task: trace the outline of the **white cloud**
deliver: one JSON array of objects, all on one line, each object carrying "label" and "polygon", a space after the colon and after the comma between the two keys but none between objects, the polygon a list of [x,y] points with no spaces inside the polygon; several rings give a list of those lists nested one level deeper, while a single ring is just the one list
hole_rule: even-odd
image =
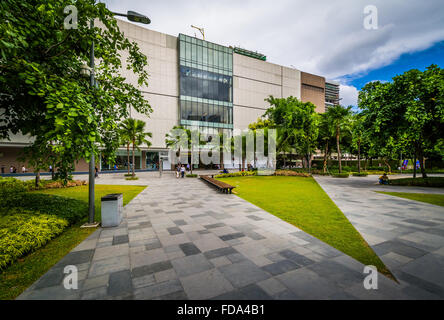
[{"label": "white cloud", "polygon": [[[243,1],[233,0],[218,1],[198,0],[159,0],[155,1],[135,0],[107,0],[108,9],[123,12],[133,10],[148,15],[152,21],[150,29],[174,35],[181,33],[192,35],[197,31],[191,28],[191,24],[205,28],[206,40],[225,45],[240,46],[247,49],[261,52],[268,56],[268,61],[288,66],[293,65],[301,70],[325,76],[330,79],[344,79],[342,83],[347,84],[346,79],[352,79],[374,69],[390,64],[402,54],[426,49],[435,43],[444,40],[444,16],[442,12],[442,0],[375,0],[371,2],[359,0],[319,0],[315,1],[303,0],[247,0]],[[378,30],[364,30],[364,7],[370,3],[378,8]],[[343,93],[343,101],[347,101],[344,95],[352,94],[352,89],[344,87]]]},{"label": "white cloud", "polygon": [[340,97],[343,99],[340,101],[341,105],[348,106],[350,105],[357,106],[358,92],[357,88],[353,86],[345,85],[341,84],[340,87]]}]

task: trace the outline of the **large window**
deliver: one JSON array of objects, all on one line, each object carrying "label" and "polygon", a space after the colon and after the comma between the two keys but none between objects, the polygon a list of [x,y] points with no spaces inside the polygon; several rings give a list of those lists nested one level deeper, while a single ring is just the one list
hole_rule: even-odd
[{"label": "large window", "polygon": [[198,69],[184,66],[180,66],[180,95],[213,100],[232,102],[232,77]]},{"label": "large window", "polygon": [[232,70],[232,49],[181,34],[179,37],[180,45],[180,110],[181,124],[186,125],[196,125],[208,128],[218,128],[231,129],[233,124],[232,113],[232,89],[233,85]]}]

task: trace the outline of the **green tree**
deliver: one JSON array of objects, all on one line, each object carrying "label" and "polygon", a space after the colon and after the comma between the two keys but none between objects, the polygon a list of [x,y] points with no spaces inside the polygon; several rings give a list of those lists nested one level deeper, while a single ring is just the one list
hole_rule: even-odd
[{"label": "green tree", "polygon": [[427,155],[438,154],[444,156],[442,132],[444,132],[444,70],[432,64],[424,71],[413,69],[395,77],[389,83],[373,82],[363,87],[359,95],[359,106],[365,115],[366,120],[364,124],[369,133],[373,152],[383,157],[392,159],[398,156],[400,152],[407,154],[411,149],[415,158],[419,159],[422,176],[427,177],[424,164],[424,160]]},{"label": "green tree", "polygon": [[338,154],[338,158],[339,172],[342,173],[342,158],[340,140],[341,140],[341,136],[345,131],[349,129],[349,123],[351,112],[351,106],[347,107],[344,107],[340,105],[336,105],[328,108],[326,112],[326,116],[330,125],[330,129],[335,136],[336,140],[336,149]]},{"label": "green tree", "polygon": [[[132,144],[132,176],[135,177],[135,149],[140,150],[139,145],[146,144],[148,148],[151,144],[151,142],[147,140],[147,137],[151,138],[153,134],[149,132],[145,132],[145,128],[146,124],[144,121],[131,118],[127,118],[129,119],[124,120],[121,125],[122,135],[128,139]],[[128,164],[129,167],[129,161]]]},{"label": "green tree", "polygon": [[[0,85],[1,89],[0,102],[1,117],[0,138],[9,138],[11,134],[21,133],[36,138],[26,154],[28,158],[40,158],[50,148],[59,172],[65,180],[74,163],[83,158],[90,159],[91,155],[100,152],[114,154],[119,142],[115,137],[120,119],[129,117],[130,106],[140,113],[148,115],[152,109],[140,90],[147,85],[147,57],[141,53],[137,44],[129,41],[119,29],[116,20],[103,3],[97,3],[93,0],[54,0],[50,1],[42,0],[23,1],[19,0],[5,0],[0,2]],[[79,76],[84,65],[89,63],[91,42],[95,42],[96,71],[95,76],[98,85],[91,87],[88,79]],[[74,3],[78,11],[78,22],[77,29],[64,29],[64,7]],[[138,81],[136,86],[128,82],[121,74],[121,68],[125,68],[136,75]],[[96,20],[96,27],[90,28],[90,22]],[[127,59],[122,61],[122,52],[126,52]],[[47,161],[43,158],[35,162]]]},{"label": "green tree", "polygon": [[278,136],[278,142],[277,151],[290,150],[294,149],[299,155],[305,158],[307,167],[311,168],[311,155],[316,149],[316,143],[319,130],[318,131],[319,116],[315,113],[316,106],[310,102],[302,102],[296,98],[291,96],[287,98],[275,98],[271,96],[265,100],[272,106],[266,110],[265,114],[277,130]]}]

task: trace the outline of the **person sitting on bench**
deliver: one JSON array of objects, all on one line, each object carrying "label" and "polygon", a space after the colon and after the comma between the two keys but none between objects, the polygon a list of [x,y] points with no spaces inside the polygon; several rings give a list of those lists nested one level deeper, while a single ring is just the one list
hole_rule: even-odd
[{"label": "person sitting on bench", "polygon": [[383,184],[387,185],[388,183],[389,178],[388,177],[386,173],[383,174],[383,175],[379,177],[379,184]]}]

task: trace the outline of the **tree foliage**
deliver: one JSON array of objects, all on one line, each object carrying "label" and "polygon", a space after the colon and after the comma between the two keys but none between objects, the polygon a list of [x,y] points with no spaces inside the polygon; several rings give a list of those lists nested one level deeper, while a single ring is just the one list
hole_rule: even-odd
[{"label": "tree foliage", "polygon": [[[117,134],[119,121],[128,117],[130,106],[141,114],[149,114],[151,107],[140,90],[140,86],[146,86],[148,77],[146,69],[148,59],[140,51],[137,44],[128,40],[118,28],[116,19],[103,3],[97,3],[93,0],[54,0],[50,1],[40,0],[23,1],[19,0],[3,0],[0,4],[0,112],[0,138],[8,138],[20,132],[33,138],[27,157],[36,158],[50,148],[58,168],[68,169],[76,161],[82,158],[89,159],[93,153],[97,155],[100,147],[103,152],[112,154],[119,145]],[[93,40],[95,44],[96,71],[95,76],[98,85],[90,86],[90,80],[80,77],[82,65],[90,63],[90,48]],[[73,3],[78,9],[78,29],[64,29],[64,8]],[[138,87],[128,82],[121,72],[124,67],[137,76]],[[95,27],[91,28],[89,23],[95,20]],[[127,54],[126,62],[122,57],[126,50]]]}]

